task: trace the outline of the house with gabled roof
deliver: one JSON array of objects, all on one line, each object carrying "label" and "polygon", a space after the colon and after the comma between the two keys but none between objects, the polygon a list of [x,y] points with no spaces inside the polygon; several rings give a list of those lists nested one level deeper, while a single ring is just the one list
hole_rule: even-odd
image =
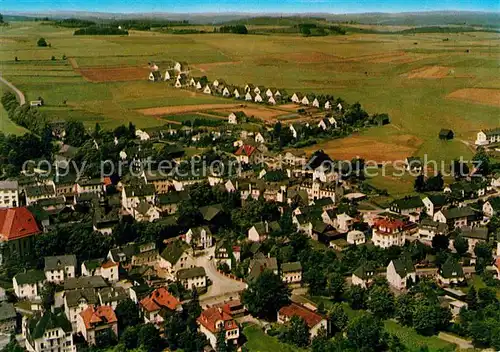
[{"label": "house with gabled roof", "polygon": [[214,87],[225,86],[226,84],[224,80],[222,79],[218,79],[214,80],[212,84]]},{"label": "house with gabled roof", "polygon": [[165,72],[164,77],[164,81],[166,81],[171,80],[175,78],[175,71],[171,69],[167,69]]},{"label": "house with gabled roof", "polygon": [[57,314],[49,310],[42,313],[37,313],[26,318],[23,322],[22,334],[25,340],[25,349],[32,352],[50,352],[54,351],[69,352],[73,352],[76,348],[73,343],[72,326],[62,312]]},{"label": "house with gabled roof", "polygon": [[175,297],[164,287],[160,287],[153,291],[139,302],[139,307],[144,317],[144,322],[154,324],[159,327],[164,323],[165,314],[163,312],[176,312],[182,311],[182,303]]},{"label": "house with gabled roof", "polygon": [[254,242],[261,242],[265,240],[269,234],[273,232],[277,232],[281,230],[280,224],[276,221],[267,222],[269,221],[265,221],[263,222],[259,222],[254,224],[248,231],[248,240]]},{"label": "house with gabled roof", "polygon": [[459,228],[474,224],[478,222],[478,215],[471,207],[466,206],[464,207],[454,207],[446,209],[442,209],[435,213],[433,219],[435,221],[448,224],[451,229],[458,227]]},{"label": "house with gabled roof", "polygon": [[274,96],[274,93],[273,92],[277,90],[274,88],[269,88],[265,90],[265,96],[269,98]]},{"label": "house with gabled roof", "polygon": [[203,93],[206,94],[212,94],[212,90],[210,86],[207,84],[203,90]]},{"label": "house with gabled roof", "polygon": [[0,209],[0,265],[4,262],[7,248],[10,253],[15,253],[22,257],[28,255],[32,252],[34,243],[34,237],[42,232],[41,231],[37,223],[33,214],[25,207],[21,207],[17,208],[10,208]]},{"label": "house with gabled roof", "polygon": [[261,93],[256,93],[255,97],[254,98],[254,102],[258,103],[262,103],[263,101],[263,99],[261,95],[259,94]]},{"label": "house with gabled roof", "polygon": [[39,297],[44,283],[45,283],[46,279],[44,272],[39,270],[26,270],[22,272],[17,274],[13,278],[13,287],[15,295],[20,299],[34,299]]},{"label": "house with gabled roof", "polygon": [[253,91],[254,93],[260,95],[260,94],[264,94],[265,90],[265,87],[261,85],[257,86],[253,89]]},{"label": "house with gabled roof", "polygon": [[366,238],[365,234],[361,231],[357,230],[352,230],[347,233],[347,237],[346,239],[348,244],[360,245],[365,243],[366,242]]},{"label": "house with gabled roof", "polygon": [[386,274],[387,280],[391,286],[399,290],[403,290],[408,288],[416,282],[416,271],[414,266],[409,256],[402,256],[401,258],[395,259],[390,262],[387,268]]},{"label": "house with gabled roof", "polygon": [[[488,232],[488,228],[483,226],[465,226],[460,229],[460,232],[463,238],[467,240],[468,244],[468,251],[471,255],[475,256],[474,249],[477,244],[481,242],[488,242],[489,236]],[[453,245],[455,236],[450,240],[450,245]]]},{"label": "house with gabled roof", "polygon": [[204,267],[195,267],[184,269],[179,270],[176,274],[177,279],[184,287],[184,288],[188,290],[196,288],[197,289],[201,289],[206,288],[207,282],[207,277]]},{"label": "house with gabled roof", "polygon": [[332,128],[337,128],[337,121],[332,117],[328,117],[330,118],[322,118],[318,124],[318,128],[320,128],[323,130],[328,130]]},{"label": "house with gabled roof", "polygon": [[373,281],[375,277],[375,270],[374,266],[370,263],[365,263],[361,265],[358,268],[352,272],[352,285],[358,285],[364,288],[367,288]]},{"label": "house with gabled roof", "polygon": [[194,267],[194,260],[191,254],[191,249],[189,245],[183,241],[176,239],[176,240],[169,242],[161,253],[158,259],[158,266],[162,269],[166,270],[170,275],[175,276],[176,272],[181,269],[189,268]]},{"label": "house with gabled roof", "polygon": [[309,94],[307,94],[303,96],[301,101],[299,102],[303,105],[309,106],[314,100],[315,99],[313,95]]},{"label": "house with gabled roof", "polygon": [[114,262],[110,260],[101,258],[99,259],[95,259],[89,260],[82,262],[81,267],[81,272],[82,276],[100,276],[110,282],[115,282],[119,280],[119,262]]},{"label": "house with gabled roof", "polygon": [[432,239],[437,235],[448,235],[448,225],[445,223],[438,222],[430,219],[424,219],[419,222],[418,231],[416,235],[420,241],[426,241],[432,244]]},{"label": "house with gabled roof", "polygon": [[65,278],[71,278],[76,276],[75,273],[76,272],[77,260],[75,255],[62,255],[60,256],[49,256],[44,258],[45,264],[44,270],[47,282],[59,284],[64,282]]},{"label": "house with gabled roof", "polygon": [[194,248],[201,249],[207,249],[213,246],[213,237],[209,227],[207,226],[198,226],[200,227],[191,228],[186,232],[185,237],[185,241]]},{"label": "house with gabled roof", "polygon": [[410,196],[399,199],[393,201],[390,206],[390,210],[399,214],[406,215],[413,213],[420,214],[420,213],[424,207],[424,204],[419,196]]},{"label": "house with gabled roof", "polygon": [[242,164],[257,164],[261,162],[262,162],[263,154],[257,147],[249,144],[245,144],[238,148],[239,149],[235,152],[235,156],[238,161]]},{"label": "house with gabled roof", "polygon": [[247,93],[246,91],[245,97],[245,101],[254,101],[255,95],[255,94],[249,91]]},{"label": "house with gabled roof", "polygon": [[316,98],[314,98],[313,102],[312,100],[312,105],[313,107],[320,108],[320,103],[318,99]]},{"label": "house with gabled roof", "polygon": [[424,203],[426,213],[431,217],[433,217],[435,213],[443,208],[447,203],[447,197],[444,195],[431,195],[422,199],[423,205]]},{"label": "house with gabled roof", "polygon": [[257,253],[254,257],[250,262],[248,269],[248,274],[246,280],[248,283],[256,279],[266,270],[270,270],[276,275],[278,275],[278,268],[277,259],[274,257],[266,257],[261,253]]},{"label": "house with gabled roof", "polygon": [[330,110],[332,107],[332,105],[330,101],[328,99],[324,104],[324,109],[326,110]]},{"label": "house with gabled roof", "polygon": [[77,332],[82,334],[83,337],[89,345],[96,345],[96,336],[108,332],[116,339],[118,339],[118,321],[114,311],[110,306],[97,306],[91,305],[77,315]]},{"label": "house with gabled roof", "polygon": [[233,111],[235,112],[231,112],[228,117],[228,123],[231,124],[237,124],[240,122],[244,122],[247,116],[246,115],[243,111]]},{"label": "house with gabled roof", "polygon": [[77,327],[78,317],[79,313],[86,309],[91,305],[99,305],[99,299],[95,289],[90,287],[86,288],[82,288],[73,290],[65,291],[64,294],[64,308],[66,316],[71,323],[75,331]]},{"label": "house with gabled roof", "polygon": [[151,72],[150,73],[147,80],[155,82],[161,81],[162,77],[160,71],[156,70]]},{"label": "house with gabled roof", "polygon": [[317,312],[311,310],[300,304],[292,302],[291,304],[283,307],[278,311],[277,318],[277,323],[285,324],[289,322],[295,316],[302,318],[306,323],[309,329],[310,338],[312,339],[317,336],[320,331],[324,329],[326,332],[328,323],[327,319]]},{"label": "house with gabled roof", "polygon": [[122,207],[130,211],[133,209],[137,208],[141,201],[144,201],[153,205],[155,196],[155,188],[154,184],[137,183],[137,184],[124,185],[122,189]]},{"label": "house with gabled roof", "polygon": [[235,88],[231,86],[225,86],[223,90],[222,91],[222,96],[228,98],[232,96],[232,92],[233,92]]},{"label": "house with gabled roof", "polygon": [[178,72],[185,72],[189,71],[189,67],[187,62],[183,61],[179,62],[176,62],[174,66],[174,71]]},{"label": "house with gabled roof", "polygon": [[297,92],[292,95],[291,100],[293,103],[300,104],[303,98],[303,95],[301,93]]},{"label": "house with gabled roof", "polygon": [[267,103],[271,105],[276,105],[277,103],[277,101],[275,97],[272,96],[267,99]]},{"label": "house with gabled roof", "polygon": [[229,313],[228,311],[220,307],[212,307],[205,309],[197,319],[199,330],[202,334],[204,334],[209,341],[212,348],[217,348],[217,337],[220,331],[224,331],[225,343],[231,345],[236,345],[240,335],[239,327],[237,323]]},{"label": "house with gabled roof", "polygon": [[445,263],[441,267],[438,271],[437,276],[437,280],[441,285],[446,286],[459,284],[465,282],[465,277],[463,269],[461,264],[456,261],[453,257],[449,256]]},{"label": "house with gabled roof", "polygon": [[48,184],[38,185],[29,186],[24,188],[24,193],[26,200],[26,205],[28,206],[33,204],[42,199],[54,198],[56,197],[55,188],[53,182]]},{"label": "house with gabled roof", "polygon": [[177,76],[176,81],[174,85],[176,88],[180,88],[184,87],[188,84],[188,80],[187,76],[183,73],[182,73]]},{"label": "house with gabled roof", "polygon": [[168,193],[160,194],[156,196],[156,204],[159,209],[165,214],[172,214],[176,213],[181,202],[189,199],[189,193],[186,191],[169,191]]},{"label": "house with gabled roof", "polygon": [[488,217],[492,217],[500,212],[500,197],[492,197],[488,199],[487,199],[483,205],[482,209],[484,214]]},{"label": "house with gabled roof", "polygon": [[283,263],[281,266],[281,275],[283,282],[284,282],[290,285],[299,284],[299,286],[302,281],[302,266],[300,262],[291,262],[287,263]]},{"label": "house with gabled roof", "polygon": [[485,145],[500,142],[500,127],[496,128],[487,130],[482,130],[477,133],[477,135],[475,143],[477,145]]}]

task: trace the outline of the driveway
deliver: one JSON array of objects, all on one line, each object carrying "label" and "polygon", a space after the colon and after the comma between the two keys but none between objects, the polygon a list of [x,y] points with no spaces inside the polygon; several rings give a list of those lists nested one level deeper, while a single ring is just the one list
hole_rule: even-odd
[{"label": "driveway", "polygon": [[0,75],[0,81],[6,85],[12,90],[13,90],[16,95],[17,95],[20,105],[24,105],[26,101],[23,93],[11,83],[5,79]]},{"label": "driveway", "polygon": [[200,296],[200,302],[204,305],[210,305],[223,302],[228,300],[237,298],[240,292],[246,288],[246,284],[242,282],[228,278],[217,271],[216,265],[214,260],[210,260],[214,253],[215,248],[211,248],[204,253],[203,255],[196,258],[196,265],[205,268],[206,273],[212,284],[210,285],[206,294]]}]

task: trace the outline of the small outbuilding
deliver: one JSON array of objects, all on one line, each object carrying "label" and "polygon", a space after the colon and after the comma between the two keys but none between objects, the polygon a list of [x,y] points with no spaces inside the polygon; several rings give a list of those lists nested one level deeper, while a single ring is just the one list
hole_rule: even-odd
[{"label": "small outbuilding", "polygon": [[444,140],[450,140],[454,138],[454,134],[452,130],[448,129],[441,129],[441,130],[439,133],[439,139]]}]

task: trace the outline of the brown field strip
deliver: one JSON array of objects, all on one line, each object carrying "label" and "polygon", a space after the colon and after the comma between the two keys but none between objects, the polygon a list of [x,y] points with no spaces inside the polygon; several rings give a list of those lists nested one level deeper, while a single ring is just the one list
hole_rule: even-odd
[{"label": "brown field strip", "polygon": [[441,66],[424,66],[426,67],[418,68],[403,75],[407,76],[410,79],[420,78],[429,79],[438,79],[447,77],[452,71],[453,73],[453,68]]},{"label": "brown field strip", "polygon": [[413,155],[423,141],[412,135],[402,135],[391,137],[386,141],[381,141],[374,137],[367,137],[358,135],[330,141],[311,146],[303,149],[309,154],[319,149],[323,149],[327,154],[336,159],[341,160],[350,160],[356,157],[360,157],[369,160],[379,162],[388,161],[403,160],[407,157]]},{"label": "brown field strip", "polygon": [[180,114],[190,112],[194,112],[207,110],[226,109],[236,108],[237,109],[245,106],[241,104],[200,104],[196,105],[172,106],[152,108],[142,109],[136,110],[141,114],[149,116],[158,116],[172,114]]},{"label": "brown field strip", "polygon": [[500,89],[493,89],[471,88],[466,88],[457,90],[447,95],[446,98],[451,99],[464,101],[474,103],[495,106],[500,107]]},{"label": "brown field strip", "polygon": [[[104,68],[105,67],[97,68],[75,68],[72,61],[72,64],[76,72],[78,72],[87,80],[91,82],[116,82],[123,81],[146,80],[148,79],[148,75],[151,70],[147,67],[126,67]],[[75,61],[76,66],[78,66]]]}]

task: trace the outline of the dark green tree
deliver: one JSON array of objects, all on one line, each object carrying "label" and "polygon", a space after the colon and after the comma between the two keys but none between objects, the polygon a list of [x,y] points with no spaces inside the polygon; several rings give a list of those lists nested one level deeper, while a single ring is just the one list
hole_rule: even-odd
[{"label": "dark green tree", "polygon": [[130,299],[126,299],[119,302],[116,307],[115,312],[118,322],[119,330],[123,329],[126,327],[138,325],[141,321],[138,308],[136,304]]},{"label": "dark green tree", "polygon": [[139,345],[143,347],[146,351],[153,352],[161,351],[163,348],[163,342],[160,336],[159,330],[155,328],[154,324],[144,324],[140,329],[138,333],[138,339]]},{"label": "dark green tree", "polygon": [[469,310],[475,310],[478,308],[478,304],[477,293],[475,287],[472,285],[467,293],[465,301],[466,301]]},{"label": "dark green tree", "polygon": [[371,288],[369,292],[369,296],[367,304],[367,308],[374,314],[378,317],[383,318],[388,318],[392,316],[394,312],[394,296],[387,285],[376,285]]},{"label": "dark green tree", "polygon": [[455,239],[453,243],[453,246],[454,248],[460,256],[462,256],[467,252],[469,247],[467,239],[465,239],[460,233]]},{"label": "dark green tree", "polygon": [[215,348],[216,352],[229,352],[229,348],[226,342],[225,337],[225,330],[221,328],[217,334],[216,346]]},{"label": "dark green tree", "polygon": [[248,308],[249,312],[253,315],[261,317],[271,317],[275,319],[278,310],[285,305],[289,303],[290,299],[290,290],[283,282],[280,277],[276,275],[270,270],[264,270],[258,278],[250,282],[247,289],[242,294],[242,301]]},{"label": "dark green tree", "polygon": [[333,334],[344,331],[347,325],[349,320],[347,315],[344,310],[341,304],[336,303],[329,309],[327,314],[329,326],[329,333]]},{"label": "dark green tree", "polygon": [[402,325],[407,326],[411,326],[413,322],[413,308],[414,302],[413,297],[409,294],[404,294],[396,298],[395,309],[395,317]]},{"label": "dark green tree", "polygon": [[344,292],[345,288],[345,280],[343,275],[339,273],[334,273],[329,275],[327,282],[327,290],[328,296],[330,296],[333,300],[338,301],[340,301]]},{"label": "dark green tree", "polygon": [[295,345],[299,347],[305,347],[309,345],[309,341],[310,337],[309,328],[306,322],[302,318],[297,316],[293,316],[285,330],[285,332],[279,336],[281,341]]},{"label": "dark green tree", "polygon": [[366,308],[366,303],[368,294],[366,289],[358,285],[351,285],[347,292],[346,291],[347,300],[349,303],[350,307],[357,310]]},{"label": "dark green tree", "polygon": [[48,45],[48,44],[45,39],[46,38],[41,37],[43,38],[39,38],[37,42],[37,46],[42,47],[47,47]]},{"label": "dark green tree", "polygon": [[383,327],[382,322],[371,314],[367,313],[360,315],[351,320],[347,327],[346,333],[347,341],[351,347],[356,349],[356,351],[365,352],[372,352],[381,351],[383,346],[382,336],[383,338]]}]

